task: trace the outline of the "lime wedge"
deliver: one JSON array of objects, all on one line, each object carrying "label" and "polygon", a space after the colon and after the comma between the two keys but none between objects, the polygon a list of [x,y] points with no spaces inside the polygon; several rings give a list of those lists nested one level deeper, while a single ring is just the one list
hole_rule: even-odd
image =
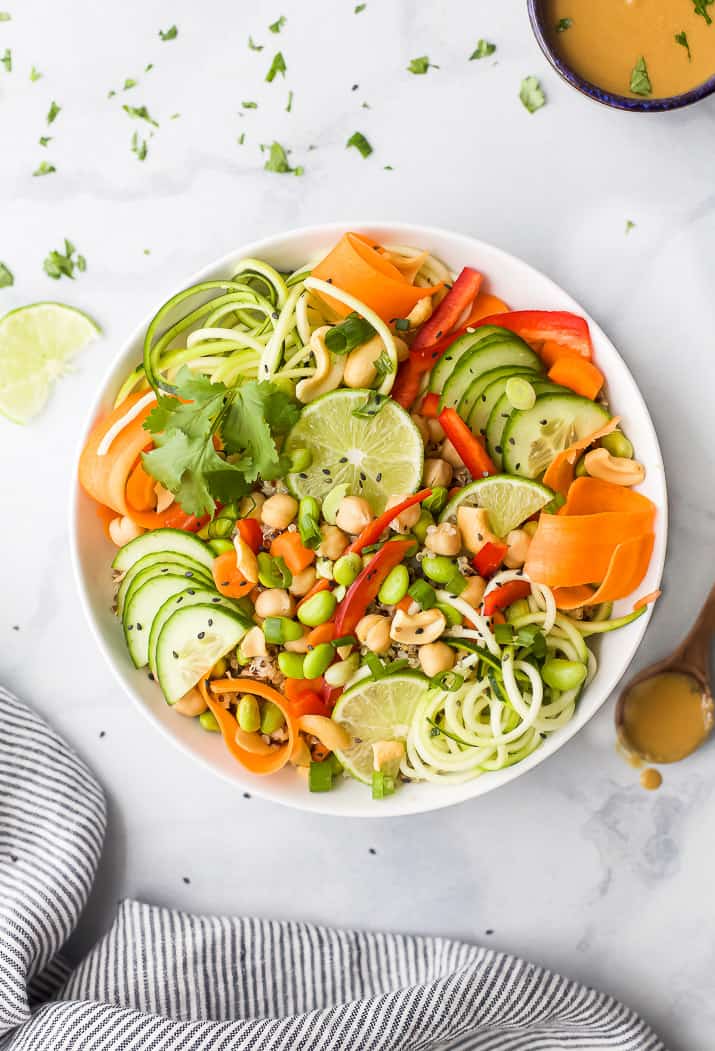
[{"label": "lime wedge", "polygon": [[445,521],[455,516],[458,507],[463,504],[485,508],[489,513],[490,525],[496,536],[503,537],[540,510],[553,499],[554,493],[546,487],[533,481],[510,475],[502,474],[478,480],[463,488],[445,507],[440,517],[440,521]]},{"label": "lime wedge", "polygon": [[365,417],[352,414],[365,406],[370,392],[366,390],[339,390],[322,395],[305,407],[285,443],[285,453],[298,449],[307,449],[313,458],[304,471],[287,475],[288,486],[296,497],[313,496],[321,501],[336,485],[347,484],[349,494],[366,497],[376,515],[383,512],[389,495],[409,494],[417,490],[422,477],[424,448],[421,435],[406,411],[390,398],[374,416]]},{"label": "lime wedge", "polygon": [[23,424],[35,417],[45,405],[53,381],[65,371],[67,362],[97,336],[101,330],[88,316],[76,309],[57,303],[48,302],[34,304],[11,311],[0,320],[0,412],[16,423]]},{"label": "lime wedge", "polygon": [[418,703],[429,687],[429,682],[419,673],[404,673],[373,680],[362,681],[349,689],[339,698],[331,718],[345,727],[354,742],[348,749],[336,752],[338,758],[345,769],[357,779],[367,783],[371,783],[373,764],[372,744],[379,741],[406,740],[409,728]]}]

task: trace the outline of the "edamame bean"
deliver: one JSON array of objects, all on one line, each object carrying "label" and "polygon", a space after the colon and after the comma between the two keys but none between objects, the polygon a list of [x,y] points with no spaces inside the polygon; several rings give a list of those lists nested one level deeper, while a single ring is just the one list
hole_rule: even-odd
[{"label": "edamame bean", "polygon": [[451,605],[444,603],[437,603],[435,608],[442,612],[446,620],[449,627],[460,625],[463,623],[463,618],[460,612]]},{"label": "edamame bean", "polygon": [[612,456],[629,459],[633,457],[633,446],[629,439],[620,431],[615,430],[601,438],[600,445],[608,451]]},{"label": "edamame bean", "polygon": [[303,636],[303,631],[302,626],[290,618],[278,616],[279,617],[266,617],[263,623],[263,632],[267,642],[270,644],[283,644],[286,642],[296,641]]},{"label": "edamame bean", "polygon": [[331,663],[335,652],[333,646],[329,643],[321,643],[316,646],[305,655],[303,666],[304,676],[309,679],[316,678],[322,676]]},{"label": "edamame bean", "polygon": [[294,473],[305,471],[312,464],[312,455],[309,449],[304,448],[294,449],[290,456],[290,471]]},{"label": "edamame bean", "polygon": [[527,599],[518,599],[509,606],[506,611],[506,618],[508,622],[512,622],[523,616],[527,616],[530,612],[530,608]]},{"label": "edamame bean", "polygon": [[223,678],[228,668],[228,663],[224,658],[220,658],[214,665],[211,670],[211,676],[215,678]]},{"label": "edamame bean", "polygon": [[407,593],[409,586],[409,574],[407,568],[403,565],[397,565],[388,574],[378,592],[378,598],[380,602],[386,605],[393,605],[399,603]]},{"label": "edamame bean", "polygon": [[324,590],[314,595],[302,603],[298,608],[297,615],[300,622],[310,627],[316,627],[328,621],[334,613],[337,603],[335,596],[330,591]]},{"label": "edamame bean", "polygon": [[240,728],[247,733],[253,733],[259,731],[261,724],[261,715],[259,705],[255,697],[244,693],[239,700],[237,711],[237,720]]},{"label": "edamame bean", "polygon": [[430,526],[434,524],[434,517],[427,511],[422,509],[419,520],[418,521],[413,528],[413,532],[420,544],[424,544],[426,538],[427,530]]},{"label": "edamame bean", "polygon": [[208,545],[215,554],[219,555],[234,549],[234,546],[232,542],[226,539],[217,538],[210,541]]},{"label": "edamame bean", "polygon": [[579,661],[572,661],[563,659],[553,658],[544,663],[541,672],[544,682],[553,689],[563,691],[574,689],[579,687],[585,679],[587,674],[587,667]]},{"label": "edamame bean", "polygon": [[427,556],[422,559],[421,566],[424,574],[436,582],[445,584],[453,578],[458,572],[457,564],[454,560],[442,555]]},{"label": "edamame bean", "polygon": [[331,686],[335,687],[345,685],[358,669],[360,661],[359,654],[355,653],[346,659],[331,665],[325,670],[324,675],[325,681]]},{"label": "edamame bean", "polygon": [[333,577],[338,584],[348,587],[352,584],[359,574],[362,569],[362,559],[357,553],[353,552],[342,556],[335,562],[333,569]]},{"label": "edamame bean", "polygon": [[304,661],[304,656],[300,654],[286,651],[282,651],[278,655],[277,659],[280,670],[286,677],[297,679],[305,678],[303,667]]},{"label": "edamame bean", "polygon": [[203,729],[209,732],[220,732],[220,727],[213,713],[210,710],[203,713],[199,716],[199,722]]},{"label": "edamame bean", "polygon": [[263,701],[262,706],[260,724],[261,733],[268,735],[274,733],[283,726],[285,722],[285,718],[280,708],[271,701]]},{"label": "edamame bean", "polygon": [[208,523],[208,537],[211,539],[225,539],[231,536],[234,530],[234,521],[228,517],[219,517]]},{"label": "edamame bean", "polygon": [[575,477],[579,478],[582,477],[586,477],[588,474],[585,463],[585,456],[582,456],[578,461],[575,468],[574,473]]}]

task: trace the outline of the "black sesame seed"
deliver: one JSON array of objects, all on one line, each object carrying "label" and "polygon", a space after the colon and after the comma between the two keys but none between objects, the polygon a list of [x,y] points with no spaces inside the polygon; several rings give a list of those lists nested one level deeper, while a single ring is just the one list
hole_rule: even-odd
[{"label": "black sesame seed", "polygon": [[219,597],[217,596],[218,597],[213,597],[211,600],[212,603],[217,604],[221,601]]},{"label": "black sesame seed", "polygon": [[200,641],[201,640],[205,637],[205,633],[206,632],[202,631],[198,633],[197,632],[197,637]]},{"label": "black sesame seed", "polygon": [[183,596],[178,596],[176,600],[177,605],[183,601]]},{"label": "black sesame seed", "polygon": [[482,394],[481,399],[484,402],[486,402],[487,398],[485,394]]},{"label": "black sesame seed", "polygon": [[210,618],[208,620],[208,625],[210,628],[213,624],[213,620],[214,619]]},{"label": "black sesame seed", "polygon": [[363,482],[367,481],[366,480],[366,475],[362,472],[360,472],[360,480]]},{"label": "black sesame seed", "polygon": [[502,452],[502,446],[500,445],[496,445],[495,447],[495,451],[497,451],[500,455]]},{"label": "black sesame seed", "polygon": [[140,631],[142,630],[142,624],[137,622],[136,627],[137,630]]},{"label": "black sesame seed", "polygon": [[184,876],[182,879],[183,879],[183,883],[188,885],[191,882],[189,877]]},{"label": "black sesame seed", "polygon": [[[353,92],[359,89],[359,84],[353,84],[351,89]],[[375,246],[376,248],[378,247],[376,246]]]},{"label": "black sesame seed", "polygon": [[333,283],[333,281],[332,277],[328,277],[326,283],[331,284]]},{"label": "black sesame seed", "polygon": [[539,421],[540,425],[544,426],[548,423],[547,419],[543,419]]},{"label": "black sesame seed", "polygon": [[161,573],[165,574],[168,573],[168,568],[162,568],[161,571]]},{"label": "black sesame seed", "polygon": [[307,473],[300,472],[299,475],[300,478],[305,479],[308,477]]},{"label": "black sesame seed", "polygon": [[153,673],[151,672],[149,672],[147,678],[151,681],[155,681],[155,677]]},{"label": "black sesame seed", "polygon": [[339,462],[343,464],[348,462],[348,458],[345,456],[344,456],[340,458]]},{"label": "black sesame seed", "polygon": [[196,593],[195,589],[187,589],[187,594],[194,596]]},{"label": "black sesame seed", "polygon": [[18,856],[14,854],[10,854],[10,858],[13,863],[17,863],[18,859]]},{"label": "black sesame seed", "polygon": [[326,468],[323,468],[322,471],[323,474],[329,476],[330,476],[331,473],[330,469]]},{"label": "black sesame seed", "polygon": [[377,852],[376,849],[371,847],[370,849],[369,847],[369,853],[372,855],[376,855]]},{"label": "black sesame seed", "polygon": [[379,482],[382,480],[382,472],[378,472],[378,473],[376,476],[376,481]]},{"label": "black sesame seed", "polygon": [[177,652],[176,651],[172,651],[172,657],[173,655],[174,659],[178,659],[179,656]]},{"label": "black sesame seed", "polygon": [[185,571],[185,575],[188,579],[189,578],[193,577],[193,571],[189,570],[187,571]]},{"label": "black sesame seed", "polygon": [[442,337],[444,331],[440,330],[436,333],[436,338],[438,339]]},{"label": "black sesame seed", "polygon": [[512,438],[514,437],[510,437],[508,440],[510,445],[515,445],[515,439]]},{"label": "black sesame seed", "polygon": [[251,799],[251,797],[250,793],[246,792],[243,793],[243,798],[246,799]]},{"label": "black sesame seed", "polygon": [[280,316],[280,315],[278,311],[274,311],[271,316],[274,320],[278,320]]},{"label": "black sesame seed", "polygon": [[483,535],[480,533],[478,533],[477,536],[478,541],[481,542],[484,540]]},{"label": "black sesame seed", "polygon": [[415,634],[419,635],[423,633],[425,629],[421,627],[420,627],[416,629]]},{"label": "black sesame seed", "polygon": [[227,586],[229,585],[229,581],[224,581],[221,586]]},{"label": "black sesame seed", "polygon": [[515,469],[518,471],[520,468],[520,463],[518,463],[515,465]]},{"label": "black sesame seed", "polygon": [[102,730],[101,732],[100,730],[99,737],[100,739],[104,738],[106,735],[106,731]]},{"label": "black sesame seed", "polygon": [[127,627],[128,632],[129,631],[133,630],[134,626],[133,624],[129,624]]},{"label": "black sesame seed", "polygon": [[488,936],[493,934],[494,933],[493,929],[486,929],[484,934]]}]

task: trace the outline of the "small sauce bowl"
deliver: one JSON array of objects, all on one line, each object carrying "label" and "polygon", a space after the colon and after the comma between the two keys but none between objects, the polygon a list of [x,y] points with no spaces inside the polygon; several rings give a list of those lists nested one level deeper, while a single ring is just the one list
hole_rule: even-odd
[{"label": "small sauce bowl", "polygon": [[546,5],[544,0],[527,0],[529,17],[533,31],[542,51],[555,71],[574,88],[595,101],[607,106],[631,112],[651,113],[678,109],[702,100],[715,92],[715,75],[688,91],[669,97],[637,98],[608,91],[583,78],[568,66],[554,47],[546,23]]}]

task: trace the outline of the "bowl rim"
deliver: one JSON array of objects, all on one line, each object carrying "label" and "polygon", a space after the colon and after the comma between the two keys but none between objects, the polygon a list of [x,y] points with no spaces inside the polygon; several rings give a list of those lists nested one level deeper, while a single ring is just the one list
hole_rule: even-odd
[{"label": "bowl rim", "polygon": [[[75,469],[69,504],[70,554],[73,573],[83,610],[91,632],[117,683],[143,715],[176,749],[235,788],[302,812],[341,817],[380,818],[412,816],[462,804],[501,787],[526,774],[565,746],[599,710],[625,675],[638,650],[653,613],[652,603],[643,617],[629,626],[632,636],[630,650],[623,664],[606,677],[600,666],[600,698],[588,713],[577,708],[572,720],[519,763],[498,772],[499,780],[477,778],[457,785],[443,786],[444,792],[422,802],[418,794],[397,809],[383,806],[376,808],[366,787],[364,800],[348,808],[330,803],[339,792],[313,796],[310,808],[305,806],[299,793],[288,798],[272,789],[269,777],[260,778],[240,771],[229,774],[172,733],[123,675],[108,646],[93,611],[80,557],[79,522],[82,492]],[[287,241],[305,238],[336,238],[349,229],[389,231],[398,240],[444,238],[460,243],[463,249],[478,257],[481,248],[540,280],[564,302],[563,308],[581,313],[600,340],[606,341],[632,383],[636,403],[633,408],[650,434],[662,483],[663,505],[658,507],[658,526],[663,539],[656,563],[651,563],[656,589],[661,584],[667,548],[668,522],[667,488],[662,453],[655,428],[642,394],[628,366],[613,343],[591,315],[558,284],[526,261],[480,239],[439,226],[377,219],[349,219],[336,222],[312,224],[290,229],[241,245],[209,263],[181,283],[184,288],[206,279],[217,270],[229,268],[236,259],[284,248]],[[152,310],[131,332],[106,367],[88,410],[75,451],[75,466],[119,364],[141,339],[157,309]]]},{"label": "bowl rim", "polygon": [[554,70],[569,84],[587,97],[605,106],[628,112],[648,113],[670,111],[691,105],[715,93],[715,74],[694,88],[676,95],[657,98],[635,98],[606,90],[576,73],[557,53],[552,45],[545,27],[545,17],[543,9],[543,0],[528,0],[528,10],[531,26],[541,50]]}]

